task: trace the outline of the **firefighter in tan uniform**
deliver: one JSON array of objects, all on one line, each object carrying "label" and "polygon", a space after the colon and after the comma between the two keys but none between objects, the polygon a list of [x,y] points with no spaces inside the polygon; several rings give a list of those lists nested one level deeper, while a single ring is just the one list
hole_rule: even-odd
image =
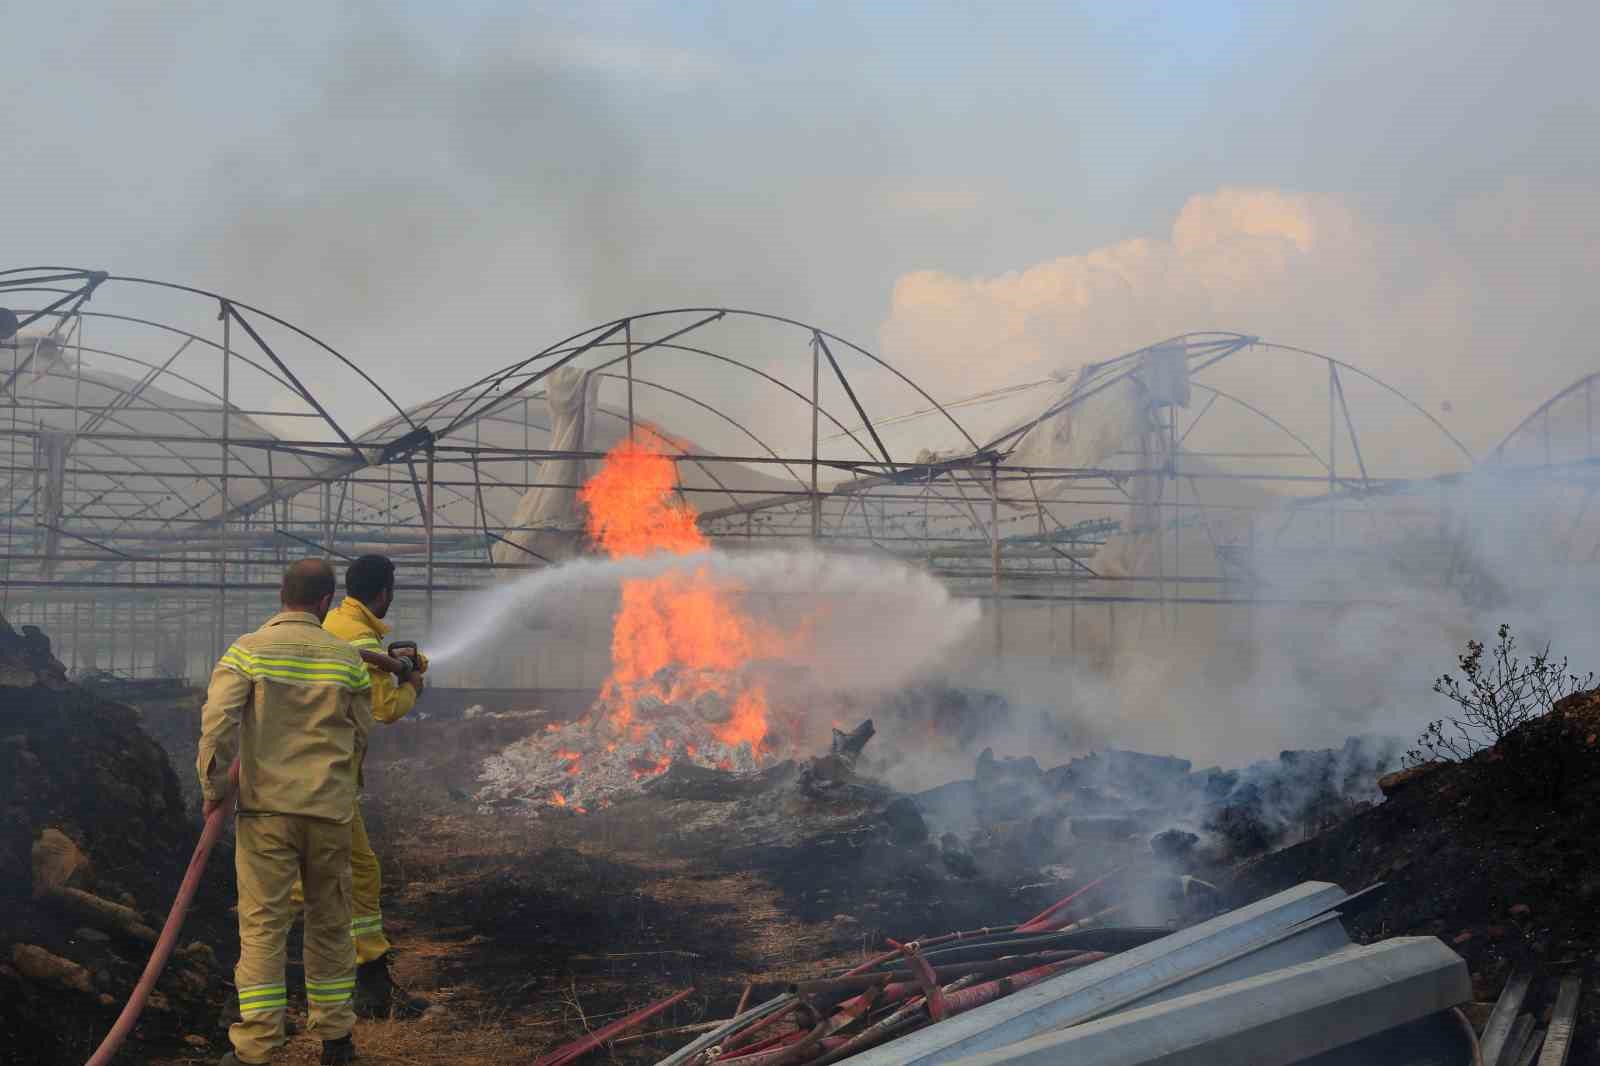
[{"label": "firefighter in tan uniform", "polygon": [[355,948],[350,936],[351,897],[350,846],[359,770],[370,726],[370,677],[355,648],[321,628],[335,592],[334,574],[326,562],[309,558],[292,565],[284,575],[280,594],[283,610],[230,647],[214,669],[204,706],[197,764],[207,815],[224,800],[229,768],[236,755],[240,761],[236,853],[240,954],[235,976],[241,1018],[229,1028],[234,1051],[223,1057],[222,1064],[265,1064],[284,1042],[286,938],[296,912],[290,896],[298,879],[303,879],[305,903],[304,966],[311,1032],[322,1040],[322,1064],[346,1063],[356,1057],[350,1034],[355,1018],[350,1002],[355,984]]},{"label": "firefighter in tan uniform", "polygon": [[[410,995],[393,983],[389,970],[391,944],[384,932],[380,902],[382,867],[369,841],[358,805],[352,821],[352,877],[353,899],[351,933],[356,945],[358,968],[354,1007],[359,1017],[415,1017],[429,1006],[428,1000]],[[383,638],[391,628],[382,621],[392,604],[395,590],[395,564],[384,555],[365,555],[350,563],[345,576],[346,598],[324,618],[324,629],[361,650],[384,652]],[[388,724],[399,720],[412,710],[424,686],[425,659],[418,655],[418,671],[402,682],[378,667],[370,666],[372,716],[376,722]]]}]

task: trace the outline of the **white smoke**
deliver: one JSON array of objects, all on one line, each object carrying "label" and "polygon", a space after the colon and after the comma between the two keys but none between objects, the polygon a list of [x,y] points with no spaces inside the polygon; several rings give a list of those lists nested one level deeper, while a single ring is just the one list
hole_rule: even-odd
[{"label": "white smoke", "polygon": [[[1483,455],[1534,406],[1596,366],[1590,337],[1600,322],[1579,287],[1600,265],[1600,189],[1511,179],[1494,192],[1448,205],[1431,220],[1403,227],[1369,215],[1338,196],[1270,188],[1224,188],[1189,198],[1164,234],[1135,237],[982,277],[927,270],[902,275],[880,334],[885,353],[944,396],[959,396],[1049,377],[1189,330],[1234,329],[1344,358],[1401,389]],[[1331,549],[1326,511],[1301,501],[1229,500],[1255,509],[1262,538],[1251,562],[1259,584],[1249,591],[1281,605],[1240,608],[1183,607],[1169,627],[1170,608],[1119,606],[1111,639],[1104,607],[1076,609],[1077,650],[1028,636],[1046,628],[1043,607],[1006,606],[1006,655],[988,674],[1028,725],[994,745],[1004,755],[1037,749],[1036,711],[1053,713],[1079,750],[1104,742],[1236,766],[1289,748],[1336,747],[1349,735],[1374,732],[1406,739],[1449,708],[1430,688],[1470,637],[1485,639],[1505,620],[1532,646],[1583,656],[1599,634],[1591,612],[1597,508],[1587,507],[1585,490],[1483,473],[1408,496],[1345,500]],[[1398,417],[1352,404],[1371,476],[1416,476],[1461,469],[1462,455],[1413,411]],[[1252,357],[1228,361],[1250,380],[1215,382],[1244,390],[1290,426],[1327,425],[1326,372],[1319,365]],[[1204,537],[1185,535],[1185,550],[1211,554]],[[1283,606],[1308,599],[1342,606]],[[1091,564],[1107,573],[1108,550]]]},{"label": "white smoke", "polygon": [[816,688],[869,691],[901,684],[945,656],[968,635],[981,613],[975,603],[956,600],[943,585],[926,573],[891,561],[861,559],[810,551],[734,553],[711,551],[686,555],[661,554],[637,559],[584,558],[546,568],[466,598],[437,628],[428,643],[430,661],[447,668],[458,660],[510,661],[525,653],[536,631],[561,631],[579,617],[612,612],[623,581],[703,569],[719,587],[734,590],[742,609],[754,623],[795,638],[784,643],[779,656],[785,665],[808,671]]}]

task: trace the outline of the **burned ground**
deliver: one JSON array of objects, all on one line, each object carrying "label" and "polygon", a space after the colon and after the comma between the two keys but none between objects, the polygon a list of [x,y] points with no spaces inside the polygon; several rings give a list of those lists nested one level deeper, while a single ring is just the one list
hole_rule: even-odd
[{"label": "burned ground", "polygon": [[[748,794],[720,792],[729,775],[681,789],[674,778],[649,794],[594,815],[483,813],[469,796],[480,759],[499,745],[569,715],[487,712],[471,717],[418,720],[378,731],[369,765],[366,819],[384,864],[384,920],[396,942],[396,976],[447,1009],[441,1018],[416,1022],[361,1022],[355,1035],[368,1063],[495,1062],[531,1057],[635,1008],[690,986],[697,991],[657,1021],[664,1029],[727,1015],[749,981],[804,977],[879,949],[885,934],[912,936],[962,923],[967,927],[1027,917],[1060,892],[1058,883],[1025,888],[944,874],[939,848],[899,813],[883,816],[895,797],[873,807],[839,799],[831,822],[812,803],[806,824],[787,817],[779,792],[752,806]],[[209,1024],[165,1041],[156,1062],[208,1062],[227,1047],[223,1031]],[[654,1062],[683,1037],[617,1045],[616,1061]],[[236,952],[236,938],[226,929],[213,940],[225,973]],[[206,887],[212,909],[231,902],[231,876]],[[286,1062],[314,1062],[314,1041],[293,1040]],[[290,966],[291,1008],[304,1021],[298,969]],[[723,847],[719,832],[737,824],[744,848]],[[220,851],[212,869],[232,865]]]},{"label": "burned ground", "polygon": [[[1215,802],[1197,807],[1201,844],[1172,833],[1168,868],[1214,876],[1236,847],[1219,828],[1247,824],[1265,846],[1315,829],[1354,807],[1344,777],[1370,778],[1384,762],[1361,743],[1323,753],[1293,753],[1243,772],[1195,771],[1183,760],[1110,751],[1046,771],[1026,759],[979,758],[974,779],[908,802],[860,781],[799,800],[800,767],[771,771],[773,789],[715,774],[671,771],[638,797],[592,815],[484,813],[471,795],[478,764],[495,747],[571,715],[527,711],[410,721],[379,731],[370,764],[367,820],[385,866],[384,918],[397,944],[396,976],[446,1009],[420,1022],[361,1022],[356,1035],[368,1063],[497,1062],[531,1057],[684,987],[696,992],[653,1023],[664,1029],[728,1015],[748,982],[804,977],[861,959],[884,939],[1019,920],[1097,873],[1140,855],[1175,803],[1209,795]],[[1511,963],[1525,959],[1552,973],[1578,966],[1591,974],[1600,944],[1591,916],[1600,899],[1595,853],[1595,703],[1582,703],[1531,729],[1500,756],[1419,776],[1388,799],[1296,845],[1244,862],[1226,888],[1240,901],[1313,877],[1354,889],[1384,879],[1391,892],[1351,924],[1361,940],[1406,933],[1440,934],[1471,962],[1480,999],[1493,999]],[[29,750],[46,736],[56,759],[81,761],[149,789],[130,826],[115,821],[116,803],[75,810],[59,796],[36,813],[69,831],[84,817],[94,830],[73,836],[97,862],[98,888],[130,891],[147,920],[157,923],[198,828],[130,712],[74,692],[41,698],[56,717],[28,720]],[[233,957],[231,852],[223,842],[182,940],[208,943],[218,959],[181,957],[162,984],[170,1010],[148,1014],[129,1061],[208,1063],[227,1046],[217,1022]],[[35,1029],[13,1028],[39,1063],[79,1063],[111,1019],[144,958],[142,945],[75,941],[76,925],[27,900],[35,924],[7,930],[104,974],[111,997],[17,984]],[[652,1062],[687,1038],[677,1035],[616,1044],[614,1062]],[[88,760],[72,755],[73,721],[104,722],[107,751]],[[173,745],[195,709],[172,704],[150,716]],[[1014,861],[1019,853],[1038,861],[1068,839],[1072,869]],[[122,785],[77,779],[63,760],[61,782],[110,796]],[[315,1041],[295,1039],[284,1061],[314,1063]],[[1595,1018],[1588,1016],[1574,1063],[1591,1062]],[[44,1040],[50,1018],[71,1019],[72,1040]],[[304,1024],[298,966],[290,966],[292,1010]],[[972,821],[957,835],[942,820],[959,810]],[[1517,771],[1518,758],[1541,760],[1545,773]],[[113,875],[131,862],[145,879]]]},{"label": "burned ground", "polygon": [[[1589,989],[1600,976],[1600,764],[1600,692],[1565,700],[1553,714],[1529,722],[1496,747],[1466,762],[1435,767],[1411,777],[1382,803],[1308,840],[1243,865],[1228,887],[1235,900],[1247,900],[1307,879],[1333,880],[1351,887],[1383,881],[1387,886],[1375,906],[1350,921],[1352,935],[1365,942],[1398,935],[1436,935],[1469,961],[1478,999],[1494,1000],[1514,965],[1528,965],[1544,976],[1581,972]],[[1600,1061],[1600,998],[1587,994],[1573,1063]]]}]

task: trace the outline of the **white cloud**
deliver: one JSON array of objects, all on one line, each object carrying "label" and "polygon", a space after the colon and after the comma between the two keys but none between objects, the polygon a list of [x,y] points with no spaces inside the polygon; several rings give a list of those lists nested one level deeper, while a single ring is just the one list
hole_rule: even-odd
[{"label": "white cloud", "polygon": [[1425,228],[1392,226],[1366,217],[1338,197],[1265,188],[1224,188],[1188,199],[1164,238],[1137,237],[989,277],[963,277],[929,269],[899,277],[880,336],[883,351],[937,395],[960,396],[1110,357],[1177,333],[1225,328],[1326,352],[1365,368],[1412,395],[1436,413],[1450,402],[1449,424],[1477,448],[1488,447],[1530,408],[1581,374],[1600,367],[1600,355],[1584,340],[1600,328],[1600,312],[1585,291],[1600,264],[1600,190],[1585,186],[1554,189],[1513,181],[1498,194],[1458,205],[1447,223]]}]

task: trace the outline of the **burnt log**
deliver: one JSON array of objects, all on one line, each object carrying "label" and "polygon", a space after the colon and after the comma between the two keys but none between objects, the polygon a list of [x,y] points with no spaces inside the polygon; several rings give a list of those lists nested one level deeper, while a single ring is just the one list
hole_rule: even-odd
[{"label": "burnt log", "polygon": [[870,718],[865,720],[853,731],[846,733],[838,729],[833,729],[830,755],[853,762],[876,733],[873,722]]}]

